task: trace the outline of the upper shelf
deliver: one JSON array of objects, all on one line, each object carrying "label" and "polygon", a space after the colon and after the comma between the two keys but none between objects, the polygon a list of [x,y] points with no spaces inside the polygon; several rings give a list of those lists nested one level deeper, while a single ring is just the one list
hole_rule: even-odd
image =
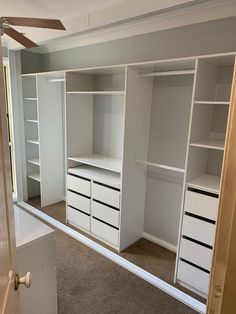
[{"label": "upper shelf", "polygon": [[190,146],[205,148],[210,149],[220,150],[224,150],[224,148],[225,142],[223,140],[211,139],[204,139],[206,140],[197,141],[199,142],[194,142],[190,143]]},{"label": "upper shelf", "polygon": [[194,75],[195,71],[196,70],[189,69],[191,70],[184,70],[168,71],[152,72],[146,73],[142,73],[141,76],[144,77],[151,77],[164,76],[168,76],[185,75]]},{"label": "upper shelf", "polygon": [[228,101],[196,101],[193,103],[197,104],[208,105],[228,105],[231,103]]},{"label": "upper shelf", "polygon": [[123,95],[126,93],[123,91],[67,91],[67,94],[72,94],[89,95]]},{"label": "upper shelf", "polygon": [[68,161],[69,160],[85,164],[100,168],[116,172],[120,173],[121,172],[122,164],[121,159],[118,159],[102,155],[96,154],[89,154],[91,155],[87,155],[78,157],[68,157]]}]

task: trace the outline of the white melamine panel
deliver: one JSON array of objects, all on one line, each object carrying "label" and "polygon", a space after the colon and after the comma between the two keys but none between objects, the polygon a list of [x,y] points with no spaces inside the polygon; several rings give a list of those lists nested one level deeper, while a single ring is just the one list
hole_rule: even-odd
[{"label": "white melamine panel", "polygon": [[208,245],[212,246],[214,245],[215,237],[215,231],[216,227],[215,224],[210,223],[187,215],[184,215],[183,222],[182,231],[182,235],[186,236],[199,241]]},{"label": "white melamine panel", "polygon": [[84,195],[89,196],[91,195],[91,182],[82,178],[77,177],[72,175],[67,175],[67,189],[69,189],[73,191],[75,191]]},{"label": "white melamine panel", "polygon": [[47,76],[38,75],[37,79],[38,89],[38,107],[40,155],[39,153],[40,163],[41,187],[41,206],[43,207],[60,201],[63,199],[64,191],[64,176],[63,167],[64,163],[63,154],[63,135],[62,122],[63,90],[61,84],[51,84],[48,80]]},{"label": "white melamine panel", "polygon": [[212,260],[213,250],[193,242],[183,238],[181,239],[180,248],[180,258],[182,258],[192,263],[205,269],[209,271],[211,270],[211,264]]},{"label": "white melamine panel", "polygon": [[68,205],[69,205],[78,209],[86,213],[90,213],[90,199],[86,197],[80,195],[72,192],[70,191],[68,191],[67,196],[68,199],[67,200]]},{"label": "white melamine panel", "polygon": [[74,209],[69,207],[67,207],[67,221],[71,224],[78,227],[83,229],[87,231],[90,231],[90,216],[89,216]]},{"label": "white melamine panel", "polygon": [[218,212],[218,205],[219,201],[218,198],[209,196],[208,195],[204,195],[200,193],[190,191],[186,191],[185,197],[185,201],[184,210],[186,211],[194,214],[200,216],[216,221]]},{"label": "white melamine panel", "polygon": [[91,204],[91,212],[92,216],[93,216],[118,228],[119,228],[119,222],[120,212],[116,210],[104,205],[97,202],[93,200]]},{"label": "white melamine panel", "polygon": [[187,186],[198,189],[208,192],[212,193],[219,194],[220,186],[220,177],[218,176],[206,175],[202,175],[200,176],[195,178],[187,182]]},{"label": "white melamine panel", "polygon": [[91,233],[110,243],[116,246],[120,245],[119,244],[119,232],[118,230],[103,223],[93,218],[91,220]]},{"label": "white melamine panel", "polygon": [[193,77],[188,75],[180,77],[178,76],[156,78],[153,83],[153,95],[150,130],[148,159],[150,162],[154,162],[176,167],[183,168],[185,167],[185,161],[190,113],[193,82]]},{"label": "white melamine panel", "polygon": [[93,182],[92,185],[92,198],[99,201],[117,208],[120,208],[120,191],[110,188],[106,186],[103,186],[99,184]]},{"label": "white melamine panel", "polygon": [[209,274],[182,261],[179,261],[177,279],[188,285],[201,292],[208,295],[208,291],[210,275]]}]

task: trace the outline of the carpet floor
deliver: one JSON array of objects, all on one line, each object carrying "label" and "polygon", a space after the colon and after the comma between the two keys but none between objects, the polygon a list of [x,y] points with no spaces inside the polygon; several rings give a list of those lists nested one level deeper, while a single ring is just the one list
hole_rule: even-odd
[{"label": "carpet floor", "polygon": [[[130,261],[162,279],[171,284],[175,286],[179,289],[187,293],[205,304],[206,300],[193,293],[181,286],[173,283],[175,264],[175,259],[176,255],[168,250],[152,242],[145,239],[141,239],[135,243],[122,252],[118,253],[120,255]],[[61,202],[42,208],[40,206],[40,198],[38,197],[30,199],[29,204],[41,210],[50,216],[63,223],[66,224],[65,212],[65,203]],[[114,251],[114,250],[107,246],[103,243],[97,240],[85,233],[78,231],[81,233],[91,238],[100,244]],[[74,229],[79,230],[68,224],[67,225]],[[90,249],[86,247],[88,250]]]}]

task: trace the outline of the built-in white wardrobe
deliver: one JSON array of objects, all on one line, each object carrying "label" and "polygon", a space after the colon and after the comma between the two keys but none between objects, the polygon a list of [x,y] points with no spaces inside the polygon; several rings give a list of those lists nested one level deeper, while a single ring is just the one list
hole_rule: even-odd
[{"label": "built-in white wardrobe", "polygon": [[[173,282],[178,283],[207,298],[215,236],[225,140],[230,102],[230,96],[235,55],[231,54],[206,56],[148,62],[118,66],[73,70],[43,74],[23,76],[25,119],[26,156],[28,192],[31,196],[41,190],[41,201],[44,206],[50,202],[44,199],[44,193],[51,195],[50,203],[62,199],[63,191],[63,179],[66,178],[66,219],[68,223],[119,251],[123,250],[143,237],[176,252],[176,267]],[[35,179],[35,173],[40,173],[40,186]],[[64,132],[64,146],[62,138],[62,128]],[[61,106],[65,98],[65,107]]]}]

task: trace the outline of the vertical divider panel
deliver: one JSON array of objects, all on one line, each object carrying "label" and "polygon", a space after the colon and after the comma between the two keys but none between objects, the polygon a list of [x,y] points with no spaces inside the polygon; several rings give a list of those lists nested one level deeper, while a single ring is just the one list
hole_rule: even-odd
[{"label": "vertical divider panel", "polygon": [[176,283],[177,277],[178,265],[179,255],[181,236],[181,234],[183,219],[184,206],[185,194],[186,183],[187,175],[187,168],[190,144],[192,121],[194,105],[194,100],[196,88],[196,84],[198,67],[198,59],[196,59],[195,64],[195,70],[194,77],[192,94],[191,107],[189,125],[188,135],[188,139],[186,145],[187,145],[185,163],[185,170],[183,186],[182,198],[181,205],[179,229],[178,236],[178,240],[176,256],[176,260],[174,278],[174,283]]},{"label": "vertical divider panel", "polygon": [[41,206],[43,207],[57,202],[63,200],[63,178],[64,174],[63,169],[63,141],[62,118],[62,104],[61,85],[49,83],[47,76],[38,75],[37,79],[38,91],[38,104],[39,126],[39,136],[40,150],[39,154],[40,162],[41,195]]},{"label": "vertical divider panel", "polygon": [[152,95],[153,79],[141,78],[138,68],[128,66],[126,69],[126,84],[124,140],[123,160],[122,183],[121,215],[120,236],[120,251],[121,251],[142,237],[144,225],[145,200],[146,194],[146,166],[137,164],[134,160],[147,160],[148,156],[148,149],[150,122],[150,118],[152,101]]}]

